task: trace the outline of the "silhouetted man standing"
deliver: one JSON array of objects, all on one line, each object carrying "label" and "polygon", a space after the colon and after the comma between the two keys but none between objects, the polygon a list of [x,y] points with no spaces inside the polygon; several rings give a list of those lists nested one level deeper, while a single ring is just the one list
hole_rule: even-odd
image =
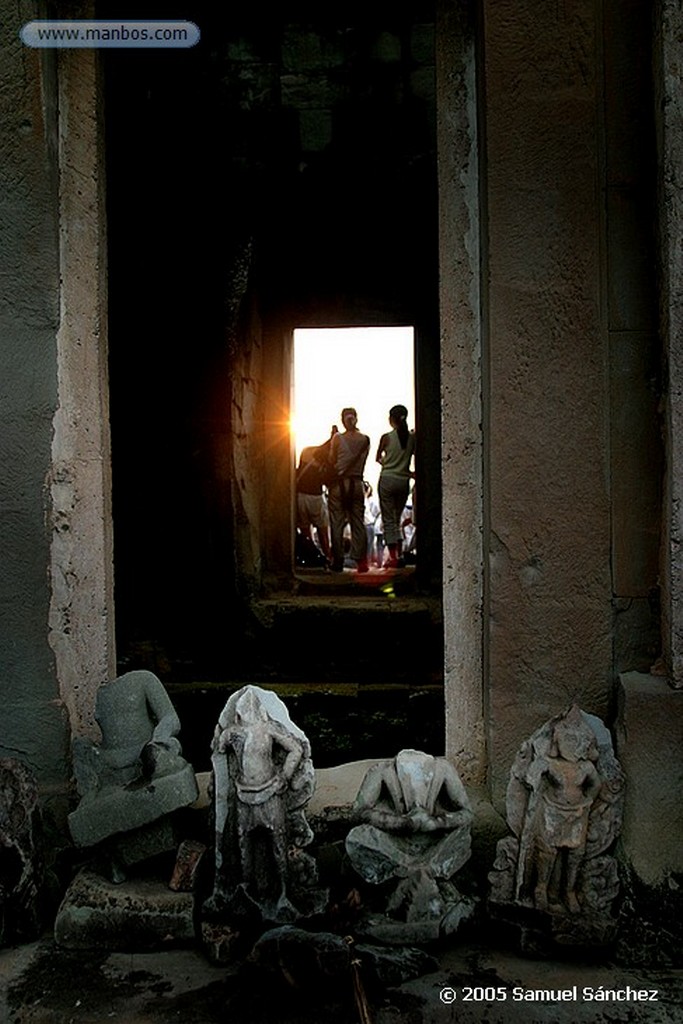
[{"label": "silhouetted man standing", "polygon": [[358,572],[367,572],[368,568],[366,533],[364,522],[364,498],[363,475],[371,440],[357,429],[357,411],[350,407],[342,410],[341,415],[344,430],[334,435],[331,442],[330,457],[337,476],[329,487],[329,507],[332,549],[332,569],[339,572],[343,570],[344,557],[343,536],[345,524],[349,522],[351,529],[351,557],[355,560]]}]

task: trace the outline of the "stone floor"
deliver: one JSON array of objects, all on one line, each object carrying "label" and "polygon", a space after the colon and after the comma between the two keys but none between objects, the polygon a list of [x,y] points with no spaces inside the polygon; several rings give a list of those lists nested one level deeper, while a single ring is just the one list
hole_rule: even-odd
[{"label": "stone floor", "polygon": [[378,992],[366,988],[368,1016],[360,1017],[350,977],[303,981],[297,990],[288,984],[279,965],[233,969],[212,966],[194,949],[155,953],[90,953],[58,951],[49,937],[36,943],[0,952],[0,1024],[95,1024],[111,1021],[127,1024],[225,1024],[391,1024],[580,1024],[672,1024],[683,1021],[683,970],[644,971],[581,963],[526,960],[503,951],[455,942],[441,952],[438,971],[397,987]]}]

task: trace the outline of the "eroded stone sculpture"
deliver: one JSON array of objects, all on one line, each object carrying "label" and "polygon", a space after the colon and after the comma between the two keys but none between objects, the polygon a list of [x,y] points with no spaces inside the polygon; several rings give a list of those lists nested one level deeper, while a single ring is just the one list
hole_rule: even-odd
[{"label": "eroded stone sculpture", "polygon": [[74,743],[74,770],[81,801],[68,820],[74,842],[81,847],[89,847],[109,837],[141,828],[194,801],[198,794],[194,769],[182,758],[179,740],[180,722],[169,697],[159,679],[149,671],[132,671],[100,687],[97,696],[95,717],[103,736],[98,745],[82,739]]},{"label": "eroded stone sculpture", "polygon": [[353,808],[361,823],[351,830],[346,840],[346,850],[354,868],[365,881],[376,884],[395,879],[397,884],[386,908],[387,920],[372,923],[369,932],[379,938],[414,939],[432,939],[456,930],[459,924],[473,913],[473,902],[460,894],[451,879],[470,857],[472,812],[467,794],[455,768],[444,758],[413,750],[402,750],[393,761],[381,762],[369,769],[361,786]]},{"label": "eroded stone sculpture", "polygon": [[273,693],[250,684],[231,696],[219,718],[212,745],[213,792],[215,823],[215,876],[213,894],[204,909],[209,915],[254,914],[267,921],[286,923],[322,910],[327,895],[317,888],[317,871],[314,859],[304,850],[314,838],[303,811],[314,789],[315,776],[307,737],[291,720],[285,704]]},{"label": "eroded stone sculpture", "polygon": [[512,767],[506,802],[508,823],[514,834],[499,841],[494,869],[490,875],[490,905],[533,909],[548,918],[556,941],[599,944],[609,940],[611,919],[608,911],[618,891],[617,861],[607,852],[619,833],[622,819],[624,776],[615,757],[608,731],[600,720],[581,711],[577,705],[546,723],[523,744]]},{"label": "eroded stone sculpture", "polygon": [[40,892],[44,873],[42,823],[36,782],[28,766],[13,758],[1,758],[0,763],[0,945],[17,939],[27,941],[36,937],[40,929]]}]

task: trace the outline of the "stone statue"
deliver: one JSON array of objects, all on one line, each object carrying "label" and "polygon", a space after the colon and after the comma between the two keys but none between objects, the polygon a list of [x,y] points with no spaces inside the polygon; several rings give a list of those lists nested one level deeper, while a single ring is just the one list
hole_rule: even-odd
[{"label": "stone statue", "polygon": [[447,759],[412,750],[402,750],[393,761],[379,763],[368,770],[354,804],[355,815],[363,822],[351,830],[346,840],[346,850],[354,868],[365,881],[376,885],[395,878],[399,881],[386,909],[393,920],[408,923],[412,928],[399,930],[405,939],[411,931],[414,938],[436,938],[440,934],[455,931],[461,921],[470,916],[474,903],[463,898],[450,880],[470,856],[470,829],[472,813],[468,797],[456,770]]},{"label": "stone statue", "polygon": [[41,921],[40,897],[44,874],[42,819],[39,806],[37,785],[32,773],[24,764],[13,758],[1,758],[0,763],[0,945],[18,940],[26,942],[37,937],[40,931]]},{"label": "stone statue", "polygon": [[130,831],[155,821],[177,809],[190,804],[199,796],[194,770],[182,757],[177,735],[180,730],[179,719],[160,680],[150,671],[132,671],[100,687],[97,696],[95,717],[103,735],[99,745],[82,739],[73,742],[74,770],[81,801],[68,820],[74,843],[84,847],[91,846],[113,835]]},{"label": "stone statue", "polygon": [[[614,755],[609,734],[599,719],[585,714],[576,705],[547,723],[522,745],[513,765],[506,800],[508,822],[515,836],[500,840],[493,872],[489,876],[491,884],[490,903],[531,908],[555,918],[577,919],[576,934],[585,937],[587,928],[579,919],[607,913],[619,887],[615,860],[604,853],[619,834],[622,817],[624,776]],[[561,927],[564,942],[573,929],[565,922]],[[593,927],[588,930],[596,934],[605,930]]]},{"label": "stone statue", "polygon": [[322,909],[325,894],[315,888],[318,876],[314,859],[303,850],[314,839],[303,810],[314,789],[315,777],[307,737],[291,720],[284,704],[274,693],[250,684],[231,696],[219,718],[212,745],[213,791],[215,825],[215,875],[213,895],[204,908],[211,915],[234,912],[260,915],[263,919],[284,924]]}]

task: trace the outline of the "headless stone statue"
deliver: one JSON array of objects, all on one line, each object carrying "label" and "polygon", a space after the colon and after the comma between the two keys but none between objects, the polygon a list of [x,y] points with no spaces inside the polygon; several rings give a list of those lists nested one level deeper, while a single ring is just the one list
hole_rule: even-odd
[{"label": "headless stone statue", "polygon": [[490,875],[492,904],[532,908],[555,919],[551,928],[562,931],[562,942],[569,942],[573,931],[579,944],[589,934],[608,934],[599,924],[600,918],[608,918],[610,906],[619,889],[615,858],[604,853],[616,838],[621,827],[624,777],[613,753],[609,734],[599,719],[585,714],[576,705],[543,726],[522,746],[513,765],[506,801],[508,822],[515,835],[499,841],[494,869]]},{"label": "headless stone statue", "polygon": [[133,671],[102,685],[98,691],[95,716],[103,737],[98,745],[82,739],[73,742],[74,769],[81,801],[69,818],[69,826],[75,843],[80,846],[91,846],[110,836],[136,829],[194,801],[198,794],[194,770],[182,757],[177,735],[180,729],[179,719],[161,682],[152,672]]},{"label": "headless stone statue", "polygon": [[393,878],[399,882],[387,905],[387,914],[396,921],[402,920],[412,927],[397,930],[404,939],[413,931],[413,939],[435,938],[443,932],[454,931],[460,922],[471,914],[473,903],[463,899],[450,880],[470,856],[470,829],[472,814],[468,797],[456,770],[446,759],[411,750],[402,750],[392,762],[381,762],[368,770],[354,805],[355,814],[363,823],[352,829],[346,840],[346,850],[354,868],[365,881],[378,885]]},{"label": "headless stone statue", "polygon": [[315,785],[308,738],[291,720],[285,706],[275,694],[255,686],[245,686],[228,700],[216,727],[212,748],[215,831],[215,871],[214,892],[204,909],[210,914],[237,912],[253,913],[273,922],[291,922],[308,912],[321,909],[320,900],[314,896],[317,877],[315,862],[303,849],[314,839],[303,812]]}]

